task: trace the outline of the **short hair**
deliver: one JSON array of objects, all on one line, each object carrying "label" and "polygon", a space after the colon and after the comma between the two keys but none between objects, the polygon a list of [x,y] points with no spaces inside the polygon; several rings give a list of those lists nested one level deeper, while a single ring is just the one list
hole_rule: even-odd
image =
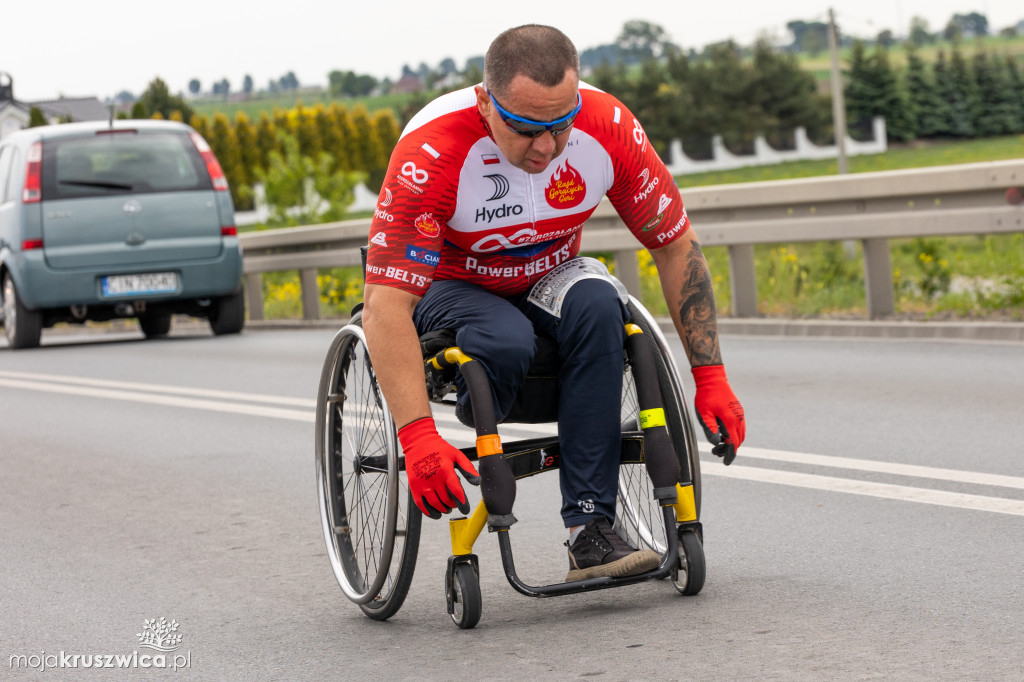
[{"label": "short hair", "polygon": [[486,87],[499,94],[505,94],[516,75],[523,75],[546,87],[554,87],[562,82],[568,69],[573,69],[578,76],[580,67],[577,50],[569,38],[559,30],[553,27],[535,24],[529,24],[505,30],[491,44],[485,56],[484,69],[484,79]]}]

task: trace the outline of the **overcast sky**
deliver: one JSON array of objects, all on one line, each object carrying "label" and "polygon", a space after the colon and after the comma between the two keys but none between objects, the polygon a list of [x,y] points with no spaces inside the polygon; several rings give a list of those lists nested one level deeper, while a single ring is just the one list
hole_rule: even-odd
[{"label": "overcast sky", "polygon": [[186,92],[190,79],[199,78],[204,90],[225,77],[237,91],[248,73],[259,88],[292,70],[303,85],[326,84],[328,71],[339,69],[397,79],[404,64],[433,66],[450,56],[461,69],[467,58],[483,54],[492,38],[506,28],[523,23],[548,23],[565,31],[581,50],[614,41],[626,20],[640,19],[663,26],[672,41],[688,49],[730,38],[749,45],[762,33],[774,35],[782,42],[790,41],[784,25],[790,20],[825,21],[830,5],[843,32],[868,38],[887,28],[905,36],[912,16],[924,16],[933,31],[940,30],[954,13],[979,12],[986,15],[993,32],[1024,19],[1024,3],[1019,0],[836,0],[712,1],[670,0],[580,0],[576,3],[527,1],[403,0],[358,1],[291,0],[248,4],[210,0],[178,0],[155,3],[121,0],[49,0],[43,3],[26,0],[8,0],[0,11],[0,70],[13,76],[15,96],[23,101],[82,96],[111,97],[123,90],[139,95],[154,77],[163,77],[173,92]]}]

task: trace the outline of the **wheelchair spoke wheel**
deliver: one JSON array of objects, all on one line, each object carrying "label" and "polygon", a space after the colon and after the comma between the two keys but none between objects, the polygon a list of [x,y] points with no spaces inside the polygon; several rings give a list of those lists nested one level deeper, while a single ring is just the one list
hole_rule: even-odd
[{"label": "wheelchair spoke wheel", "polygon": [[[628,308],[633,322],[643,330],[645,336],[654,347],[654,358],[668,429],[682,471],[690,471],[698,516],[700,508],[700,477],[696,438],[671,352],[656,323],[646,310],[631,298]],[[653,487],[643,463],[623,463],[620,467],[615,528],[618,532],[632,544],[640,548],[647,548],[662,554],[667,550],[663,514],[653,494]],[[621,403],[621,420],[625,428],[638,429],[639,406],[635,382],[628,364],[624,376]]]},{"label": "wheelchair spoke wheel", "polygon": [[329,561],[343,593],[373,619],[384,620],[397,612],[406,597],[415,567],[421,516],[413,507],[401,465],[394,424],[375,378],[358,317],[338,332],[327,355],[321,377],[316,417],[317,478],[322,523]]}]

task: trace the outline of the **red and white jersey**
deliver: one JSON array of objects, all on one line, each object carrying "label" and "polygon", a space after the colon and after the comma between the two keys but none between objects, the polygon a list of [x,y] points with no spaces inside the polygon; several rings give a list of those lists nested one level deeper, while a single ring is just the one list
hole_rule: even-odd
[{"label": "red and white jersey", "polygon": [[410,121],[393,152],[371,227],[366,282],[391,286],[422,296],[435,278],[471,281],[501,296],[522,293],[547,272],[580,252],[583,225],[606,194],[623,220],[644,247],[656,249],[678,239],[690,226],[675,180],[651,146],[638,120],[614,97],[581,82],[582,107],[563,152],[540,174],[531,174],[510,165],[488,133],[476,105],[473,87],[447,94],[433,101]]}]

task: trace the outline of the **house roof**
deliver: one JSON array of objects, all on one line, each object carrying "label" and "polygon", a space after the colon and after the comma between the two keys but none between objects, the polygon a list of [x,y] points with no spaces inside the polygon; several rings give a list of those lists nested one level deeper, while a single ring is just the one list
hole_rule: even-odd
[{"label": "house roof", "polygon": [[30,106],[15,100],[0,100],[0,112],[4,111],[4,110],[9,108],[14,109],[19,109],[29,113]]},{"label": "house roof", "polygon": [[38,108],[50,117],[68,117],[74,121],[97,121],[108,120],[110,116],[109,109],[95,97],[85,97],[81,98],[63,98],[55,100],[39,101],[26,104]]}]

